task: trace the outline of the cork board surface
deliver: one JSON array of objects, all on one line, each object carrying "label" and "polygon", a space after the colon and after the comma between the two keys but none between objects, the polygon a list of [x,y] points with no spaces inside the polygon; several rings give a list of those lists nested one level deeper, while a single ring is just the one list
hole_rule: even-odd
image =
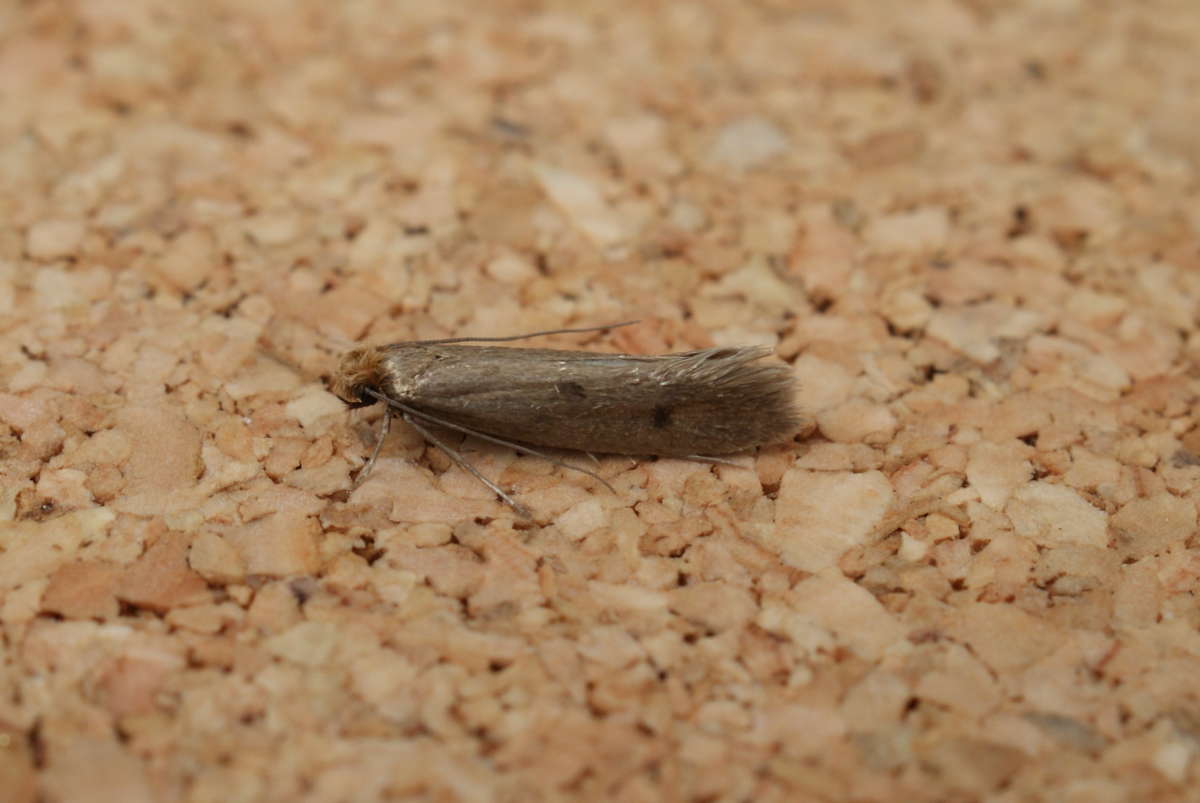
[{"label": "cork board surface", "polygon": [[[0,780],[7,801],[995,800],[1193,800],[1200,772],[1200,589],[1198,376],[1200,7],[1193,2],[873,2],[196,2],[5,3],[0,18]],[[346,344],[601,324],[636,318],[639,327],[549,340],[559,346],[644,353],[733,344],[770,344],[795,370],[811,434],[725,464],[601,457],[597,470],[614,486],[474,440],[460,448],[538,514],[524,522],[409,429],[397,424],[369,481],[350,490],[374,438],[377,411],[349,411],[321,382]]]}]

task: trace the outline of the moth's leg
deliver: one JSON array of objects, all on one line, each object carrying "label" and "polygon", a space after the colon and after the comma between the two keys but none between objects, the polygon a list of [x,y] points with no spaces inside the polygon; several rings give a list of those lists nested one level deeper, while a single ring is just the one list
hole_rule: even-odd
[{"label": "moth's leg", "polygon": [[739,468],[749,468],[742,465],[723,458],[701,455],[686,455],[685,459],[724,465]]},{"label": "moth's leg", "polygon": [[453,423],[427,413],[405,407],[406,416],[416,416],[424,421],[485,440],[492,443],[514,449],[518,452],[543,459],[555,465],[582,473],[592,477],[602,484],[612,493],[617,493],[612,485],[599,475],[593,471],[566,463],[539,451],[519,443],[513,442]]},{"label": "moth's leg", "polygon": [[370,457],[363,467],[359,472],[354,481],[351,490],[356,489],[370,474],[381,451],[382,446],[390,430],[390,423],[392,415],[392,411],[385,406],[380,431]]},{"label": "moth's leg", "polygon": [[511,448],[521,453],[541,458],[555,465],[591,476],[615,494],[616,490],[610,483],[598,474],[589,470],[566,463],[530,447],[494,436],[451,422],[439,417],[417,409],[379,393],[369,390],[367,393],[386,405],[401,412],[405,420],[411,422],[413,418],[481,439],[495,444]]},{"label": "moth's leg", "polygon": [[[465,429],[461,429],[466,433],[493,443],[511,448],[521,453],[543,459],[554,465],[581,473],[591,477],[600,483],[612,493],[616,494],[615,488],[605,479],[596,472],[564,462],[547,454],[515,442],[505,440],[500,438]],[[594,461],[599,462],[594,456],[589,455]]]},{"label": "moth's leg", "polygon": [[460,454],[437,438],[419,423],[416,417],[408,413],[402,413],[404,420],[421,434],[425,438],[439,448],[458,465],[471,474],[504,501],[519,515],[524,518],[533,519],[530,511],[515,500],[496,484],[483,475]]}]

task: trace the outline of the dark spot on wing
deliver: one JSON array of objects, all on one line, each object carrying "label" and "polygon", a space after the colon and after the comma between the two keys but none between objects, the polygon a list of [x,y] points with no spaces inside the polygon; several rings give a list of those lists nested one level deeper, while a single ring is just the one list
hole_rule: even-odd
[{"label": "dark spot on wing", "polygon": [[670,423],[672,410],[667,406],[659,405],[654,408],[653,413],[653,427],[661,429],[667,427]]},{"label": "dark spot on wing", "polygon": [[555,387],[558,393],[564,396],[577,399],[584,399],[587,395],[583,387],[580,383],[572,381],[565,381],[556,383]]}]

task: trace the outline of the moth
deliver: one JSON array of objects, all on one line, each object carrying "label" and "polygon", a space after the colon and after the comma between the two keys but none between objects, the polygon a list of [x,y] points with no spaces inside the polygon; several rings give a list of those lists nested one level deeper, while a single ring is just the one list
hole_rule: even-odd
[{"label": "moth", "polygon": [[763,360],[773,353],[768,347],[720,347],[655,356],[595,353],[584,351],[471,345],[467,343],[501,342],[551,334],[596,331],[610,326],[545,331],[509,337],[468,337],[406,342],[356,348],[345,353],[329,383],[332,392],[354,409],[382,402],[387,408],[373,452],[355,483],[361,482],[375,462],[393,416],[401,418],[525,518],[529,512],[428,429],[435,426],[474,436],[591,475],[610,488],[605,480],[589,470],[566,464],[538,451],[536,447],[628,455],[653,455],[712,460],[791,437],[804,422],[794,404],[794,377],[788,365]]}]

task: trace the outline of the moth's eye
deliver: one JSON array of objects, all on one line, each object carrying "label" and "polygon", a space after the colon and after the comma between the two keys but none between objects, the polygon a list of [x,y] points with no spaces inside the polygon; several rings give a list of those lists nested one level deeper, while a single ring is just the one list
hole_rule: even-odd
[{"label": "moth's eye", "polygon": [[369,385],[350,385],[342,399],[350,409],[357,409],[361,407],[369,407],[374,404],[374,398],[366,392]]},{"label": "moth's eye", "polygon": [[362,384],[351,386],[348,391],[346,397],[342,399],[351,409],[357,409],[375,404],[376,400],[367,392],[370,388],[370,386]]}]

